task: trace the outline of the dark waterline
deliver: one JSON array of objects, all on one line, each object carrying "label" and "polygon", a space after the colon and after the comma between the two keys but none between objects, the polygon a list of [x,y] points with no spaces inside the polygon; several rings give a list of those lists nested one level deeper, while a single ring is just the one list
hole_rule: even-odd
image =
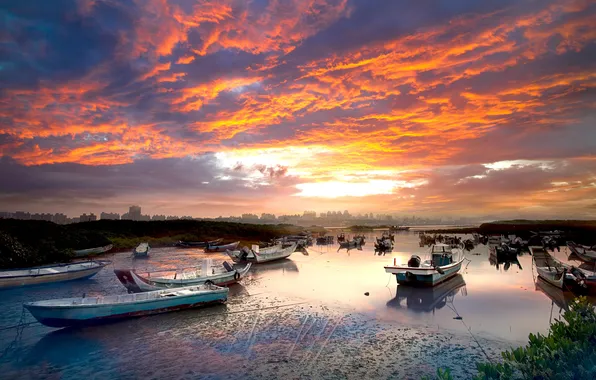
[{"label": "dark waterline", "polygon": [[372,251],[374,232],[368,234],[368,242],[361,250],[336,252],[337,246],[312,246],[306,255],[297,251],[288,260],[255,266],[242,284],[232,287],[227,305],[127,320],[103,326],[58,330],[35,324],[25,327],[20,335],[14,325],[35,320],[22,311],[22,302],[86,295],[126,294],[125,290],[113,274],[113,267],[131,267],[150,270],[192,266],[206,256],[220,262],[227,258],[222,254],[204,254],[201,250],[165,248],[152,250],[149,260],[132,260],[128,252],[106,256],[115,263],[90,280],[1,291],[0,334],[0,372],[3,378],[82,378],[86,376],[109,378],[275,378],[284,376],[329,378],[398,376],[415,378],[434,371],[435,366],[449,366],[457,377],[467,378],[476,361],[498,356],[500,350],[525,343],[530,332],[545,332],[571,296],[536,280],[530,255],[519,256],[519,265],[511,265],[506,272],[502,263],[498,268],[489,264],[489,248],[481,245],[466,255],[471,261],[458,277],[441,289],[418,291],[398,288],[394,278],[384,272],[383,266],[394,261],[405,262],[412,253],[423,253],[428,249],[418,247],[418,233],[397,233],[394,253],[376,257]]}]

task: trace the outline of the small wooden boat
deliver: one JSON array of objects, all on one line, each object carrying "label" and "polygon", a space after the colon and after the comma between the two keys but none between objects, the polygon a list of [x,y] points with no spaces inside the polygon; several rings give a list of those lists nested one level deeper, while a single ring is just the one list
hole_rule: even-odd
[{"label": "small wooden boat", "polygon": [[232,250],[236,249],[240,242],[239,241],[231,243],[222,245],[210,245],[206,247],[205,246],[204,252],[208,253],[221,252],[225,252],[228,250]]},{"label": "small wooden boat", "polygon": [[25,303],[24,307],[42,324],[52,327],[63,327],[90,324],[132,317],[138,317],[196,307],[214,303],[226,302],[229,289],[210,284],[204,284],[195,286],[173,289],[167,289],[141,293],[100,297],[67,298]]},{"label": "small wooden boat", "polygon": [[82,257],[99,254],[104,253],[109,251],[113,248],[113,244],[110,244],[105,246],[80,250],[76,250],[73,252],[75,257]]},{"label": "small wooden boat", "polygon": [[462,249],[458,248],[451,248],[451,246],[446,244],[436,244],[431,247],[430,254],[430,258],[421,263],[421,258],[416,255],[412,255],[407,265],[397,265],[395,259],[393,265],[384,267],[387,273],[395,274],[397,283],[414,286],[434,286],[455,276],[460,270],[465,257]]},{"label": "small wooden boat", "polygon": [[151,291],[169,288],[177,288],[203,284],[209,282],[219,286],[227,286],[238,282],[249,270],[252,264],[248,262],[243,268],[235,269],[226,262],[221,265],[216,267],[211,265],[210,260],[205,260],[202,268],[192,268],[192,270],[185,270],[177,271],[169,275],[161,276],[158,274],[164,272],[152,272],[144,276],[138,273],[133,269],[115,269],[114,272],[122,284],[131,292],[138,292]]},{"label": "small wooden boat", "polygon": [[143,242],[138,245],[133,251],[133,256],[136,258],[144,258],[148,257],[150,249],[149,243]]},{"label": "small wooden boat", "polygon": [[589,247],[575,243],[571,241],[567,242],[567,246],[573,254],[574,254],[582,261],[588,263],[596,263],[596,246]]},{"label": "small wooden boat", "polygon": [[219,244],[224,239],[215,239],[217,240],[207,241],[178,241],[175,245],[176,247],[183,248],[204,248],[208,246],[211,246]]},{"label": "small wooden boat", "polygon": [[283,246],[279,245],[262,249],[257,246],[253,246],[252,249],[245,247],[241,250],[229,251],[225,251],[231,259],[236,262],[241,262],[245,261],[257,263],[261,263],[284,259],[290,256],[296,249],[297,245],[296,241],[288,247],[283,248]]},{"label": "small wooden boat", "polygon": [[13,269],[0,271],[0,289],[32,285],[43,284],[75,280],[89,278],[98,273],[102,268],[111,263],[111,261],[101,260],[96,260],[79,262],[58,264],[22,269]]},{"label": "small wooden boat", "polygon": [[571,290],[575,292],[586,292],[588,288],[583,275],[577,268],[564,264],[558,260],[554,259],[543,247],[534,246],[529,248],[539,277],[550,284],[558,288]]},{"label": "small wooden boat", "polygon": [[359,239],[352,239],[354,240],[339,242],[338,253],[340,249],[345,249],[348,251],[352,249],[355,249],[362,250],[362,241]]}]

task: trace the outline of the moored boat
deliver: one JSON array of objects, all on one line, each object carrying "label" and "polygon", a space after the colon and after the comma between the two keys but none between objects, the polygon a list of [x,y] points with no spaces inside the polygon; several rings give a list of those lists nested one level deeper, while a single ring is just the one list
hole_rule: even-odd
[{"label": "moored boat", "polygon": [[210,282],[218,286],[227,286],[236,283],[241,280],[249,270],[252,264],[248,263],[242,268],[235,269],[226,262],[219,266],[213,266],[206,260],[201,268],[192,268],[192,270],[185,270],[177,271],[172,274],[158,275],[165,272],[152,272],[144,275],[139,273],[133,269],[115,269],[114,272],[122,284],[131,292],[138,292],[151,291],[168,288],[177,288],[203,284],[207,282]]},{"label": "moored boat", "polygon": [[73,252],[75,257],[82,257],[99,254],[104,253],[109,251],[113,248],[113,244],[110,244],[105,246],[86,249],[80,250],[76,250]]},{"label": "moored boat", "polygon": [[24,286],[76,280],[90,278],[99,272],[102,268],[111,263],[111,261],[103,260],[93,260],[87,261],[49,265],[23,269],[13,269],[0,271],[0,289]]},{"label": "moored boat", "polygon": [[280,246],[269,247],[261,250],[258,246],[255,246],[251,249],[245,247],[241,250],[229,251],[231,250],[225,251],[231,259],[236,262],[249,261],[247,262],[261,263],[288,258],[296,249],[298,243],[294,242],[289,247],[283,248]]},{"label": "moored boat", "polygon": [[532,255],[533,262],[539,277],[550,284],[556,287],[582,293],[586,292],[588,288],[582,272],[573,266],[570,266],[555,259],[548,253],[544,247],[533,246],[529,248]]},{"label": "moored boat", "polygon": [[596,246],[590,247],[575,243],[571,241],[567,242],[567,246],[572,253],[576,256],[582,261],[588,263],[596,263]]},{"label": "moored boat", "polygon": [[183,248],[204,248],[208,246],[211,246],[219,244],[224,239],[215,239],[217,240],[207,241],[178,241],[175,245],[176,247]]},{"label": "moored boat", "polygon": [[446,244],[434,244],[430,250],[429,259],[422,262],[419,256],[413,255],[406,265],[397,265],[395,258],[393,265],[384,267],[386,272],[395,275],[398,283],[414,286],[434,286],[456,275],[460,270],[465,257],[462,249],[458,248],[452,248]]},{"label": "moored boat", "polygon": [[133,251],[133,256],[136,258],[144,258],[148,257],[150,249],[149,243],[143,242],[138,245]]},{"label": "moored boat", "polygon": [[24,307],[42,324],[52,327],[64,327],[98,323],[132,317],[137,317],[191,308],[226,301],[229,289],[208,284],[174,289],[167,289],[141,293],[100,297],[91,297],[56,299],[25,303]]},{"label": "moored boat", "polygon": [[238,241],[236,242],[230,243],[222,245],[209,245],[205,247],[204,252],[209,253],[221,252],[225,252],[228,250],[232,250],[236,249],[240,242]]}]

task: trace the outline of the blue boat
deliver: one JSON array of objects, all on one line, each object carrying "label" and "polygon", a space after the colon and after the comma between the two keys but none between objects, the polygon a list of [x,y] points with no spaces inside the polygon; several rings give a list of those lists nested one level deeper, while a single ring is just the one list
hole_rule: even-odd
[{"label": "blue boat", "polygon": [[404,284],[412,286],[434,286],[447,280],[456,275],[459,271],[465,258],[462,248],[454,248],[450,245],[444,244],[436,244],[431,246],[429,258],[422,262],[419,256],[413,254],[406,265],[397,265],[395,258],[393,265],[384,267],[387,273],[395,274],[398,284]]},{"label": "blue boat", "polygon": [[167,289],[134,294],[116,295],[101,297],[91,297],[56,299],[25,303],[24,307],[42,324],[52,327],[63,327],[93,324],[126,318],[143,316],[197,307],[214,303],[221,303],[227,300],[229,289],[216,286],[212,284],[205,283],[200,285],[174,289]]}]

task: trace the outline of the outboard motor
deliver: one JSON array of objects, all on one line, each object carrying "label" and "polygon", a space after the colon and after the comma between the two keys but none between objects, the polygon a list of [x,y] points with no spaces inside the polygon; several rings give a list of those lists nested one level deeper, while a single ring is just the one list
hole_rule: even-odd
[{"label": "outboard motor", "polygon": [[241,250],[240,255],[240,259],[242,260],[246,260],[250,252],[248,248],[247,247],[243,247]]},{"label": "outboard motor", "polygon": [[421,261],[420,257],[416,255],[412,255],[407,264],[408,264],[408,267],[416,268],[420,267]]}]

